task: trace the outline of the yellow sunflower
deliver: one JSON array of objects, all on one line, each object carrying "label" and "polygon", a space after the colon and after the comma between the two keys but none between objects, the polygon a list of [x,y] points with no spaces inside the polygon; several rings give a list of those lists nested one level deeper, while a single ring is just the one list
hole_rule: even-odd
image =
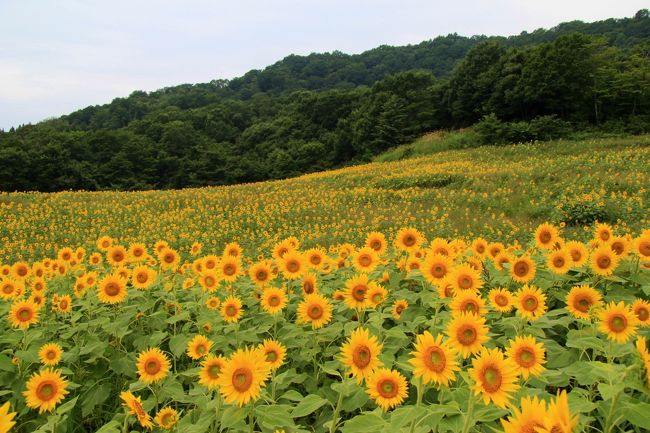
[{"label": "yellow sunflower", "polygon": [[137,262],[145,260],[148,254],[145,245],[140,243],[134,243],[129,245],[128,256],[131,261]]},{"label": "yellow sunflower", "polygon": [[125,391],[120,393],[120,398],[123,402],[123,406],[128,409],[128,413],[131,415],[134,415],[142,427],[148,429],[152,429],[154,425],[149,414],[145,410],[142,404],[140,397],[136,397],[129,391]]},{"label": "yellow sunflower", "polygon": [[450,307],[453,315],[457,315],[463,313],[474,314],[480,316],[484,316],[487,312],[485,306],[485,302],[479,294],[472,290],[463,290],[456,293],[453,298]]},{"label": "yellow sunflower", "polygon": [[554,246],[559,239],[559,232],[558,228],[550,224],[545,222],[537,227],[534,236],[535,242],[538,248],[549,250]]},{"label": "yellow sunflower", "polygon": [[626,343],[630,338],[636,334],[638,321],[633,312],[621,301],[617,305],[615,302],[611,302],[603,309],[599,313],[599,329],[607,335],[608,339],[612,340],[618,343]]},{"label": "yellow sunflower", "polygon": [[286,253],[297,250],[293,243],[285,239],[274,246],[272,251],[272,255],[274,259],[278,260],[283,258]]},{"label": "yellow sunflower", "polygon": [[636,316],[638,325],[642,327],[646,327],[650,326],[650,302],[637,298],[631,306],[631,309],[635,316]]},{"label": "yellow sunflower", "polygon": [[579,419],[579,415],[572,415],[569,406],[566,390],[558,391],[556,398],[549,403],[547,412],[543,422],[543,426],[535,428],[537,433],[573,433],[578,423]]},{"label": "yellow sunflower", "polygon": [[650,235],[646,235],[644,236],[640,236],[634,240],[633,245],[635,253],[642,259],[646,259],[650,258]]},{"label": "yellow sunflower", "polygon": [[26,263],[22,262],[17,262],[12,265],[11,271],[13,276],[13,277],[17,279],[24,280],[30,275],[30,269],[28,265]]},{"label": "yellow sunflower", "polygon": [[276,262],[285,279],[290,280],[299,279],[306,270],[307,266],[306,261],[303,255],[296,251],[293,250],[286,253]]},{"label": "yellow sunflower", "polygon": [[401,314],[407,309],[409,305],[407,301],[404,299],[397,299],[393,304],[391,311],[392,315],[395,320],[399,320],[401,318]]},{"label": "yellow sunflower", "polygon": [[430,283],[434,285],[440,284],[450,272],[453,266],[453,260],[447,256],[436,254],[430,254],[432,255],[427,255],[421,267],[421,270],[426,280]]},{"label": "yellow sunflower", "polygon": [[613,237],[609,243],[610,248],[619,258],[623,258],[628,256],[631,247],[630,243],[626,237]]},{"label": "yellow sunflower", "polygon": [[286,348],[280,343],[274,340],[270,339],[265,339],[262,344],[259,345],[259,349],[263,351],[266,361],[269,365],[272,371],[276,370],[283,364],[286,353]]},{"label": "yellow sunflower", "polygon": [[368,289],[366,292],[366,298],[370,306],[374,308],[378,306],[385,301],[388,294],[387,290],[379,284],[372,282],[368,284]]},{"label": "yellow sunflower", "polygon": [[178,412],[174,409],[170,407],[165,407],[158,412],[155,417],[156,422],[162,429],[169,430],[175,426],[178,421]]},{"label": "yellow sunflower", "polygon": [[9,280],[0,281],[0,299],[7,300],[15,299],[22,290],[20,286],[21,284],[16,281]]},{"label": "yellow sunflower", "polygon": [[602,303],[602,295],[596,290],[588,285],[574,286],[569,292],[566,298],[566,307],[570,314],[579,319],[590,320],[590,315],[592,308],[599,307]]},{"label": "yellow sunflower", "polygon": [[220,392],[226,403],[242,406],[257,399],[260,395],[261,389],[270,375],[270,365],[266,360],[263,352],[258,349],[239,349],[234,353],[231,356],[220,371],[217,383]]},{"label": "yellow sunflower", "polygon": [[31,325],[38,323],[39,319],[39,307],[35,302],[28,300],[20,300],[15,302],[11,305],[8,318],[12,327],[26,330]]},{"label": "yellow sunflower", "polygon": [[472,389],[476,395],[480,395],[486,405],[491,401],[498,407],[505,408],[513,394],[519,389],[517,367],[510,359],[505,359],[502,351],[498,348],[492,349],[483,348],[480,354],[472,360],[472,367],[469,371],[469,375],[473,381]]},{"label": "yellow sunflower", "polygon": [[127,261],[128,253],[124,246],[116,245],[108,248],[106,255],[106,259],[109,264],[113,266],[119,266],[123,265]]},{"label": "yellow sunflower", "polygon": [[196,335],[187,345],[187,353],[190,358],[196,360],[200,359],[208,355],[210,350],[214,343],[202,335]]},{"label": "yellow sunflower", "polygon": [[332,317],[332,309],[331,305],[325,297],[317,293],[305,296],[302,302],[298,306],[297,312],[298,316],[297,321],[299,323],[310,323],[313,329],[321,328],[325,324],[329,323]]},{"label": "yellow sunflower", "polygon": [[586,263],[588,256],[588,251],[585,245],[578,241],[571,241],[566,243],[564,248],[568,253],[571,259],[573,267],[579,267]]},{"label": "yellow sunflower", "polygon": [[473,314],[462,313],[453,317],[447,326],[446,333],[450,338],[450,343],[460,354],[463,358],[467,358],[472,354],[478,353],[481,349],[483,344],[488,340],[488,329],[485,323],[485,318],[477,316]]},{"label": "yellow sunflower", "polygon": [[254,283],[259,286],[263,286],[271,281],[274,277],[272,273],[272,268],[270,264],[266,261],[259,261],[252,265],[249,269],[249,276]]},{"label": "yellow sunflower", "polygon": [[238,257],[230,256],[224,256],[219,260],[218,267],[218,273],[221,279],[229,283],[232,283],[236,281],[241,273],[241,262]]},{"label": "yellow sunflower", "polygon": [[382,364],[378,357],[383,346],[375,336],[371,336],[368,330],[363,328],[357,328],[341,347],[341,361],[344,366],[348,368],[350,372],[356,379],[357,383],[361,383],[364,379],[368,379],[373,372],[378,368],[382,366]]},{"label": "yellow sunflower", "polygon": [[400,405],[408,396],[408,386],[405,378],[397,371],[384,368],[380,368],[371,375],[367,382],[367,393],[375,402],[379,406],[385,411],[387,411],[396,406]]},{"label": "yellow sunflower", "polygon": [[64,261],[68,262],[72,260],[74,256],[74,252],[71,248],[67,247],[65,247],[59,250],[57,255],[58,259]]},{"label": "yellow sunflower", "polygon": [[302,291],[304,295],[308,295],[313,293],[318,292],[318,283],[317,279],[315,275],[311,273],[307,273],[302,277],[301,285]]},{"label": "yellow sunflower", "polygon": [[[500,420],[504,429],[504,433],[534,433],[539,432],[544,425],[544,421],[547,416],[547,408],[544,400],[539,400],[536,396],[532,398],[527,396],[521,399],[521,411],[516,407],[512,407],[513,416],[509,416],[507,420],[505,418]],[[561,430],[556,433],[564,432]]]},{"label": "yellow sunflower", "polygon": [[268,287],[263,290],[260,301],[262,309],[268,313],[272,315],[280,313],[286,306],[288,301],[286,293],[284,289],[277,288],[273,287]]},{"label": "yellow sunflower", "polygon": [[611,226],[605,223],[600,223],[595,226],[594,232],[594,239],[595,239],[601,242],[608,242],[613,236],[613,230]]},{"label": "yellow sunflower", "polygon": [[399,231],[394,241],[394,245],[398,250],[410,252],[417,250],[424,241],[424,237],[417,229],[411,228],[404,228]]},{"label": "yellow sunflower", "polygon": [[547,311],[546,300],[546,295],[537,287],[525,285],[516,293],[515,300],[515,305],[520,315],[529,320],[535,320],[542,316]]},{"label": "yellow sunflower", "polygon": [[96,247],[102,251],[106,251],[111,247],[113,243],[113,239],[111,237],[107,236],[101,236],[96,242]]},{"label": "yellow sunflower", "polygon": [[206,304],[207,308],[214,311],[218,309],[221,303],[220,299],[215,296],[211,296],[213,297],[209,297],[206,301]]},{"label": "yellow sunflower", "polygon": [[554,273],[560,275],[566,274],[570,269],[573,262],[569,253],[564,248],[559,250],[555,250],[549,253],[547,257],[547,267]]},{"label": "yellow sunflower", "polygon": [[598,275],[607,276],[612,274],[618,265],[620,259],[609,247],[608,245],[603,245],[592,252],[590,262],[592,271]]},{"label": "yellow sunflower", "polygon": [[134,269],[131,276],[131,283],[136,289],[145,290],[151,286],[154,282],[157,276],[156,271],[146,266],[139,266]]},{"label": "yellow sunflower", "polygon": [[304,252],[305,261],[306,259],[308,266],[314,269],[320,269],[325,263],[326,256],[324,251],[319,248],[312,248]]},{"label": "yellow sunflower", "polygon": [[443,341],[442,335],[438,335],[434,338],[428,331],[424,331],[424,333],[416,336],[415,351],[411,352],[412,357],[409,361],[414,367],[414,376],[421,378],[424,384],[434,383],[446,386],[448,386],[449,382],[455,380],[455,372],[461,370],[456,359],[458,355],[456,349],[447,341]]},{"label": "yellow sunflower", "polygon": [[230,242],[224,247],[223,256],[229,256],[238,258],[242,259],[241,258],[243,254],[243,248],[236,242]]},{"label": "yellow sunflower", "polygon": [[39,413],[50,412],[54,409],[56,405],[62,401],[68,393],[66,389],[68,383],[62,375],[60,370],[45,369],[33,374],[28,381],[26,385],[26,391],[22,392],[26,399],[26,405],[30,408],[39,410]]},{"label": "yellow sunflower", "polygon": [[8,433],[15,424],[13,420],[16,415],[16,412],[10,412],[10,406],[9,402],[5,402],[0,408],[0,433]]},{"label": "yellow sunflower", "polygon": [[211,390],[217,388],[220,374],[226,364],[227,359],[222,356],[218,356],[210,354],[202,361],[199,376],[199,383]]},{"label": "yellow sunflower", "polygon": [[543,343],[536,341],[534,337],[528,335],[526,336],[518,336],[513,340],[509,340],[509,344],[506,350],[506,354],[516,365],[523,378],[526,379],[530,376],[536,377],[540,375],[545,369],[543,365],[546,362],[545,357],[545,351]]},{"label": "yellow sunflower", "polygon": [[63,352],[62,348],[59,344],[55,343],[44,344],[39,350],[38,355],[40,361],[43,365],[50,366],[55,366],[60,362]]},{"label": "yellow sunflower", "polygon": [[365,274],[359,274],[347,280],[345,284],[346,289],[345,292],[345,304],[350,308],[359,310],[368,307],[369,303],[366,294],[369,288],[369,277]]},{"label": "yellow sunflower", "polygon": [[203,290],[209,293],[214,293],[218,288],[220,281],[220,276],[215,270],[211,269],[207,269],[200,273],[199,278],[199,283]]},{"label": "yellow sunflower", "polygon": [[352,259],[353,265],[357,271],[367,273],[372,272],[376,268],[379,263],[379,257],[377,253],[372,248],[368,247],[363,247],[353,254]]},{"label": "yellow sunflower", "polygon": [[137,372],[141,381],[146,384],[157,382],[166,377],[169,371],[170,363],[166,355],[159,348],[151,348],[139,354],[136,362]]},{"label": "yellow sunflower", "polygon": [[378,255],[382,256],[387,250],[388,245],[386,238],[384,234],[380,232],[370,232],[366,238],[365,242],[365,246],[366,246],[374,250]]},{"label": "yellow sunflower", "polygon": [[160,265],[163,270],[176,270],[180,262],[180,256],[177,251],[171,248],[167,247],[163,247],[158,253],[158,257],[160,262]]},{"label": "yellow sunflower", "polygon": [[488,299],[489,299],[493,309],[499,312],[503,313],[507,313],[512,310],[513,306],[514,299],[512,293],[508,290],[504,288],[497,288],[489,290],[491,291],[488,294]]},{"label": "yellow sunflower", "polygon": [[124,280],[115,274],[104,276],[100,282],[97,289],[97,297],[102,303],[111,304],[115,304],[123,302],[126,298],[128,293],[126,285]]},{"label": "yellow sunflower", "polygon": [[500,242],[493,242],[488,245],[488,256],[493,259],[495,259],[499,254],[505,250],[505,246]]},{"label": "yellow sunflower", "polygon": [[220,313],[225,322],[230,323],[235,323],[239,321],[243,314],[242,307],[242,301],[237,297],[230,295],[221,302]]},{"label": "yellow sunflower", "polygon": [[475,269],[468,264],[462,264],[455,267],[450,274],[449,280],[456,293],[462,290],[479,290],[483,285],[483,281],[481,278],[480,272]]},{"label": "yellow sunflower", "polygon": [[479,237],[474,240],[473,241],[470,248],[475,255],[481,258],[487,257],[486,256],[488,252],[488,242],[484,239]]},{"label": "yellow sunflower", "polygon": [[535,264],[529,256],[521,256],[513,259],[511,263],[510,272],[511,278],[515,281],[522,283],[526,283],[532,280],[535,276],[536,272],[536,268]]}]

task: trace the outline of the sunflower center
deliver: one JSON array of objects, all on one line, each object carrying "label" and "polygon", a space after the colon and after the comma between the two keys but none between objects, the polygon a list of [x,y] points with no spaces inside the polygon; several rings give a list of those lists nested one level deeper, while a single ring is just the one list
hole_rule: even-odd
[{"label": "sunflower center", "polygon": [[565,261],[564,258],[560,257],[555,257],[553,261],[553,263],[556,268],[560,268],[564,266],[565,265]]},{"label": "sunflower center", "polygon": [[206,353],[207,352],[207,348],[205,347],[206,346],[201,344],[196,347],[196,352],[201,355]]},{"label": "sunflower center", "polygon": [[477,337],[477,333],[475,328],[470,325],[463,325],[458,329],[457,334],[457,338],[459,342],[463,345],[471,345],[476,341]]},{"label": "sunflower center", "polygon": [[372,261],[372,259],[369,255],[365,254],[364,254],[360,256],[358,260],[360,265],[363,267],[367,267],[371,265]]},{"label": "sunflower center", "polygon": [[361,346],[356,347],[353,353],[353,362],[355,366],[361,369],[365,368],[370,364],[371,360],[371,355],[370,351],[368,347],[364,345],[359,345]]},{"label": "sunflower center", "polygon": [[611,318],[610,323],[610,327],[612,331],[617,332],[623,332],[627,327],[627,319],[623,315],[617,314]]},{"label": "sunflower center", "polygon": [[372,298],[371,298],[374,303],[378,303],[382,301],[383,298],[381,294],[380,293],[377,293],[373,294]]},{"label": "sunflower center", "polygon": [[113,254],[113,260],[117,262],[119,262],[123,260],[124,258],[124,256],[122,252],[118,251]]},{"label": "sunflower center", "polygon": [[470,276],[464,275],[465,276],[461,276],[458,280],[459,287],[464,290],[470,289],[472,286],[472,280]]},{"label": "sunflower center", "polygon": [[10,284],[4,284],[2,288],[3,293],[8,295],[13,293],[13,286]]},{"label": "sunflower center", "polygon": [[230,264],[226,264],[223,269],[224,274],[228,276],[231,276],[235,274],[236,272],[236,268],[234,265]]},{"label": "sunflower center", "polygon": [[470,300],[465,302],[465,305],[461,309],[466,312],[473,313],[477,313],[479,309],[479,307],[475,300]]},{"label": "sunflower center", "polygon": [[607,256],[602,256],[597,259],[597,264],[600,269],[606,269],[610,267],[611,263],[611,258]]},{"label": "sunflower center", "polygon": [[119,294],[120,290],[120,288],[118,284],[113,282],[109,282],[105,287],[105,291],[106,295],[111,296],[115,296]]},{"label": "sunflower center", "polygon": [[285,247],[283,247],[278,250],[278,255],[281,259],[288,251],[289,250]]},{"label": "sunflower center", "polygon": [[414,236],[409,234],[410,235],[406,235],[403,239],[403,243],[408,247],[409,247],[413,246],[416,242],[416,240]]},{"label": "sunflower center", "polygon": [[44,401],[48,401],[53,398],[54,398],[56,394],[57,388],[55,384],[48,381],[39,384],[36,390],[36,394],[40,400]]},{"label": "sunflower center", "polygon": [[507,306],[508,304],[508,300],[506,296],[501,294],[500,294],[495,297],[495,302],[498,306],[503,307]]},{"label": "sunflower center", "polygon": [[258,281],[263,281],[267,279],[268,275],[267,271],[261,270],[257,272],[256,277]]},{"label": "sunflower center", "polygon": [[278,358],[278,354],[274,351],[272,350],[266,353],[266,360],[269,362],[275,362]]},{"label": "sunflower center", "polygon": [[624,246],[622,242],[618,242],[617,240],[617,242],[613,242],[610,246],[610,247],[617,255],[621,255],[624,251]]},{"label": "sunflower center", "polygon": [[433,347],[428,349],[428,353],[424,356],[424,362],[427,368],[428,369],[437,373],[441,373],[445,369],[446,365],[446,357],[444,352],[441,348],[437,347]]},{"label": "sunflower center", "polygon": [[22,321],[27,321],[31,319],[32,317],[32,312],[28,309],[20,309],[18,313],[18,318]]},{"label": "sunflower center", "polygon": [[650,242],[644,241],[642,242],[640,242],[638,248],[639,252],[645,257],[650,256]]},{"label": "sunflower center", "polygon": [[228,317],[229,316],[235,316],[237,313],[237,308],[233,305],[228,305],[225,310]]},{"label": "sunflower center", "polygon": [[151,359],[145,363],[145,370],[148,374],[153,375],[157,374],[160,371],[161,367],[159,360]]},{"label": "sunflower center", "polygon": [[481,254],[485,251],[485,245],[481,244],[477,244],[475,248],[478,253]]},{"label": "sunflower center", "polygon": [[312,282],[307,280],[303,282],[303,289],[304,293],[308,294],[312,294],[314,291],[314,287],[312,283]]},{"label": "sunflower center", "polygon": [[551,233],[547,231],[543,231],[545,232],[540,233],[539,237],[540,241],[544,244],[548,243],[551,241],[552,237]]},{"label": "sunflower center", "polygon": [[278,295],[271,295],[268,299],[268,304],[273,307],[276,307],[280,305],[281,301]]},{"label": "sunflower center", "polygon": [[288,271],[294,273],[299,271],[300,267],[300,266],[299,262],[295,260],[292,260],[288,262],[286,266]]},{"label": "sunflower center", "polygon": [[320,319],[323,315],[323,310],[321,306],[319,305],[311,305],[308,310],[308,315],[312,320],[316,320]]},{"label": "sunflower center", "polygon": [[643,307],[640,307],[635,310],[635,313],[638,319],[643,322],[647,321],[650,316],[650,313],[647,308]]},{"label": "sunflower center", "polygon": [[523,277],[527,275],[529,270],[529,265],[525,262],[519,261],[521,262],[517,262],[514,266],[514,271],[515,275],[519,277]]},{"label": "sunflower center", "polygon": [[397,314],[402,314],[400,313],[404,311],[404,306],[400,304],[396,306],[395,310]]},{"label": "sunflower center", "polygon": [[66,300],[61,300],[59,304],[59,308],[62,310],[66,310],[68,307],[68,301]]},{"label": "sunflower center", "polygon": [[56,354],[53,350],[49,350],[51,351],[46,352],[46,358],[49,360],[54,360],[56,358]]},{"label": "sunflower center", "polygon": [[443,265],[439,264],[434,264],[431,269],[431,273],[434,277],[439,278],[443,278],[446,274],[446,269]]},{"label": "sunflower center", "polygon": [[522,304],[523,304],[524,309],[531,312],[536,310],[539,304],[537,299],[533,296],[526,296],[524,300]]},{"label": "sunflower center", "polygon": [[252,372],[249,368],[239,368],[234,371],[232,378],[232,384],[236,391],[241,392],[246,392],[251,386],[253,381],[253,377]]},{"label": "sunflower center", "polygon": [[518,358],[519,363],[522,367],[529,368],[535,364],[536,360],[535,354],[530,348],[524,348],[520,350]]},{"label": "sunflower center", "polygon": [[320,264],[321,262],[321,257],[318,255],[312,255],[310,258],[310,262],[311,264],[316,266]]},{"label": "sunflower center", "polygon": [[396,383],[391,379],[385,379],[380,381],[377,388],[378,393],[384,398],[390,399],[395,397],[398,393],[398,387]]},{"label": "sunflower center", "polygon": [[574,302],[574,308],[579,311],[583,313],[585,313],[589,312],[590,307],[592,303],[590,299],[586,297],[581,297]]},{"label": "sunflower center", "polygon": [[367,292],[367,286],[365,285],[361,284],[355,286],[352,291],[352,297],[358,302],[363,302],[365,298],[366,290]]},{"label": "sunflower center", "polygon": [[165,413],[161,418],[161,424],[164,426],[169,426],[175,424],[175,422],[176,420],[174,415],[169,413]]},{"label": "sunflower center", "polygon": [[498,391],[501,385],[502,379],[501,373],[497,367],[490,366],[484,369],[483,376],[483,388],[488,392],[492,393]]},{"label": "sunflower center", "polygon": [[218,377],[220,373],[221,370],[219,365],[211,365],[207,370],[208,375],[212,378],[214,379]]},{"label": "sunflower center", "polygon": [[380,250],[382,245],[380,241],[378,240],[373,240],[370,244],[371,248],[375,250],[375,251],[379,251]]}]

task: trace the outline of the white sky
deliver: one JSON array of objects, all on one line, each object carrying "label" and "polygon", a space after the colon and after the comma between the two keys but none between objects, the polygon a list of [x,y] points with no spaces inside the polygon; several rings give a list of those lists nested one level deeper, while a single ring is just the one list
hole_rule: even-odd
[{"label": "white sky", "polygon": [[206,82],[218,78],[234,78],[253,68],[260,69],[290,54],[305,54],[338,50],[348,53],[358,53],[383,44],[406,45],[454,32],[468,36],[475,34],[510,35],[577,19],[589,22],[612,17],[629,17],[648,5],[647,0],[530,0],[310,0],[184,0],[0,0],[0,128],[8,129],[14,126],[68,113],[86,106],[110,102],[113,98],[126,96],[135,90],[151,90],[184,83]]}]

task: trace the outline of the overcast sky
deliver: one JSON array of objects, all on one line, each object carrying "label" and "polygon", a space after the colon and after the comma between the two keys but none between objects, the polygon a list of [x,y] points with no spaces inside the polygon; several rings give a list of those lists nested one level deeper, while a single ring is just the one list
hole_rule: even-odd
[{"label": "overcast sky", "polygon": [[154,90],[162,87],[238,76],[253,68],[260,69],[292,53],[301,54],[338,50],[348,53],[358,53],[383,44],[406,45],[455,32],[460,34],[511,35],[572,20],[593,21],[611,17],[628,17],[648,5],[647,0],[444,0],[267,0],[212,0],[0,0],[0,129],[62,115],[89,105],[102,104],[137,90]]}]

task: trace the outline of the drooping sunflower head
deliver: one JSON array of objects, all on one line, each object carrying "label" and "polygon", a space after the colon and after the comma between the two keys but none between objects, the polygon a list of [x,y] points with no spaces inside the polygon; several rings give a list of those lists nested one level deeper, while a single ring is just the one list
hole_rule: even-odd
[{"label": "drooping sunflower head", "polygon": [[397,371],[384,368],[380,368],[371,375],[367,382],[367,393],[375,402],[379,406],[385,411],[387,411],[396,406],[400,405],[408,396],[408,386],[405,378]]},{"label": "drooping sunflower head", "polygon": [[167,356],[159,348],[151,348],[142,352],[138,356],[136,363],[137,371],[140,379],[144,384],[149,384],[157,382],[167,376],[170,366],[170,362]]},{"label": "drooping sunflower head", "polygon": [[12,427],[16,424],[13,420],[17,414],[14,412],[10,412],[10,402],[5,402],[0,408],[0,431],[5,433],[10,431]]},{"label": "drooping sunflower head", "polygon": [[327,298],[317,293],[306,295],[303,300],[298,306],[297,314],[298,312],[297,323],[310,323],[313,329],[318,329],[330,322],[332,315],[332,307]]},{"label": "drooping sunflower head", "polygon": [[508,290],[504,288],[494,288],[496,289],[491,289],[488,295],[492,308],[497,311],[503,313],[507,313],[511,311],[513,307],[514,299],[512,293]]},{"label": "drooping sunflower head", "polygon": [[472,388],[475,394],[481,396],[486,405],[491,401],[497,406],[504,408],[512,397],[512,394],[519,389],[517,368],[511,360],[504,358],[503,352],[499,348],[491,349],[484,348],[478,356],[472,360],[472,368],[468,371],[473,383]]},{"label": "drooping sunflower head", "polygon": [[142,427],[148,429],[152,429],[154,425],[150,416],[146,411],[142,405],[141,398],[134,395],[129,391],[125,391],[120,393],[120,398],[123,402],[123,406],[127,409],[129,414],[134,415]]},{"label": "drooping sunflower head", "polygon": [[455,372],[461,370],[456,359],[458,354],[455,348],[447,341],[443,341],[442,335],[438,335],[434,338],[427,330],[422,334],[418,335],[415,345],[415,351],[411,352],[412,358],[408,361],[414,366],[414,375],[421,378],[424,384],[434,383],[446,386],[455,379]]},{"label": "drooping sunflower head", "polygon": [[585,320],[590,320],[590,317],[592,309],[601,305],[602,303],[602,297],[599,291],[587,285],[580,285],[572,288],[567,295],[566,299],[567,309],[574,317]]},{"label": "drooping sunflower head", "polygon": [[549,403],[547,412],[543,422],[543,426],[536,429],[538,433],[573,433],[579,421],[579,414],[572,415],[569,405],[566,389],[558,392],[557,397]]},{"label": "drooping sunflower head", "polygon": [[26,405],[33,409],[38,409],[39,413],[50,412],[54,409],[56,405],[62,401],[68,393],[67,389],[68,383],[62,375],[60,370],[45,369],[31,376],[26,385],[26,390],[22,393],[26,398]]},{"label": "drooping sunflower head", "polygon": [[204,336],[200,335],[196,335],[187,345],[187,354],[191,359],[196,360],[200,359],[208,355],[210,350],[214,343],[208,339]]},{"label": "drooping sunflower head", "polygon": [[525,285],[517,292],[515,304],[520,315],[529,320],[535,320],[542,316],[547,311],[546,299],[546,295],[537,287]]},{"label": "drooping sunflower head", "polygon": [[348,339],[341,347],[341,362],[350,372],[356,379],[359,384],[365,379],[369,378],[374,371],[382,365],[378,357],[382,349],[382,345],[375,336],[371,336],[368,330],[364,328],[357,328]]},{"label": "drooping sunflower head", "polygon": [[226,403],[242,406],[258,398],[264,385],[270,374],[271,369],[269,364],[266,360],[263,351],[257,348],[253,349],[238,349],[226,362],[224,366],[219,373],[219,377],[217,383],[220,392]]},{"label": "drooping sunflower head", "polygon": [[507,357],[514,362],[523,378],[527,379],[530,376],[537,377],[545,370],[544,366],[545,362],[545,351],[543,343],[536,341],[534,337],[527,335],[525,336],[517,336],[514,340],[510,340],[506,351]]},{"label": "drooping sunflower head", "polygon": [[63,352],[62,348],[59,344],[55,343],[44,344],[39,350],[38,355],[40,361],[43,365],[50,366],[55,366],[60,362]]},{"label": "drooping sunflower head", "polygon": [[167,430],[171,430],[175,426],[178,421],[178,412],[174,409],[170,407],[165,407],[158,412],[155,417],[156,423],[163,429]]},{"label": "drooping sunflower head", "polygon": [[446,333],[450,339],[450,343],[460,354],[463,358],[467,358],[472,354],[478,353],[481,349],[483,344],[488,340],[488,329],[485,323],[485,318],[472,314],[463,313],[454,316],[447,326]]},{"label": "drooping sunflower head", "polygon": [[618,303],[611,302],[603,309],[599,313],[599,329],[607,335],[608,339],[612,340],[618,343],[625,343],[636,334],[638,322],[637,318],[631,310],[622,301]]}]

